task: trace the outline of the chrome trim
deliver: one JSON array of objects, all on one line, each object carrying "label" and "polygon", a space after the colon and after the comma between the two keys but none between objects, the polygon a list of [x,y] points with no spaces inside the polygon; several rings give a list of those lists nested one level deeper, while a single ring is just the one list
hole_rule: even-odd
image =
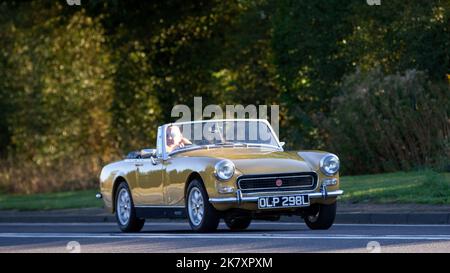
[{"label": "chrome trim", "polygon": [[142,205],[140,206],[135,206],[135,208],[183,208],[184,210],[185,206],[178,206],[162,205]]},{"label": "chrome trim", "polygon": [[[286,174],[280,173],[280,176],[276,176],[260,177],[243,178],[240,179],[243,180],[252,180],[265,179],[269,179],[284,178],[281,176]],[[303,177],[312,176],[310,175],[299,175],[287,176],[288,175],[284,176],[288,178],[297,177]],[[268,174],[271,175],[276,175],[274,174]],[[263,175],[267,175],[265,174],[260,174]],[[287,174],[289,174],[288,172]]]},{"label": "chrome trim", "polygon": [[[265,190],[282,189],[299,188],[304,188],[312,186],[313,185],[308,185],[310,186],[287,186],[283,187],[283,186],[278,187],[260,188],[254,188],[242,189],[241,187],[241,190],[243,190],[245,194],[253,194],[250,192],[246,192],[244,191],[251,190],[262,190],[258,193],[265,193],[269,191],[263,191]],[[281,191],[274,191],[277,192],[283,192]],[[307,190],[310,191],[311,191],[311,189]]]},{"label": "chrome trim", "polygon": [[273,195],[282,195],[301,194],[305,194],[311,192],[315,190],[298,190],[296,191],[266,191],[254,192],[242,193],[246,196],[253,196],[260,197],[268,195],[266,194]]},{"label": "chrome trim", "polygon": [[[205,149],[209,150],[210,149],[215,148],[219,148],[228,147],[224,145],[209,144],[211,145],[193,146],[186,147],[182,149],[177,149],[173,151],[168,154],[169,157],[175,154],[191,151]],[[268,148],[279,151],[283,151],[283,150],[276,146],[263,144],[246,144],[247,148],[258,148],[256,147],[263,148]],[[235,147],[234,145],[233,148]]]},{"label": "chrome trim", "polygon": [[322,196],[325,200],[328,196],[328,192],[327,185],[323,184],[322,183],[320,192],[322,193]]},{"label": "chrome trim", "polygon": [[[166,132],[167,128],[167,124],[162,126],[161,127],[162,132],[161,135],[162,139],[161,140],[161,145],[162,145],[161,149],[162,153],[162,157],[163,161],[164,161],[168,160],[169,156],[169,155],[166,150],[166,139],[167,137]],[[157,147],[156,147],[157,149],[159,148]]]},{"label": "chrome trim", "polygon": [[152,156],[150,159],[153,165],[157,165],[158,163]]},{"label": "chrome trim", "polygon": [[238,191],[237,189],[237,193],[236,196],[238,205],[240,205],[242,202],[243,197],[242,192],[240,189]]},{"label": "chrome trim", "polygon": [[209,149],[211,145],[206,145],[202,146],[190,146],[182,149],[178,149],[173,151],[168,154],[168,156],[173,156],[171,155],[177,154],[182,152],[186,152],[191,151],[203,149]]},{"label": "chrome trim", "polygon": [[[239,205],[239,204],[247,202],[257,202],[259,197],[245,197],[239,196],[239,194],[235,197],[213,198],[209,198],[209,203],[220,204],[230,204],[235,203]],[[338,190],[334,191],[328,191],[327,194],[327,198],[334,198],[339,196],[343,194],[343,190]],[[307,193],[310,199],[315,199],[324,198],[324,194],[321,192],[314,192],[312,193]],[[277,196],[287,196],[294,195],[296,194],[290,193],[288,194],[277,194]]]},{"label": "chrome trim", "polygon": [[[237,184],[238,188],[244,191],[249,190],[256,190],[275,189],[279,189],[298,188],[305,188],[313,186],[315,181],[314,182],[314,177],[311,175],[296,175],[292,176],[287,176],[281,177],[283,176],[265,177],[245,178],[237,178],[238,182]],[[294,178],[296,177],[311,177],[313,178],[312,183],[311,185],[295,186],[283,186],[277,187],[259,188],[255,188],[243,189],[241,186],[241,181],[250,180],[269,179],[277,179],[290,178]]]},{"label": "chrome trim", "polygon": [[[314,173],[317,177],[317,181],[315,189],[301,190],[289,192],[284,192],[285,194],[289,194],[293,193],[298,194],[302,194],[308,192],[312,192],[316,191],[319,187],[319,184],[321,184],[319,178],[319,176],[316,171],[311,171],[313,170],[307,172]],[[269,191],[271,192],[249,192],[244,194],[249,195],[269,194],[277,194],[281,193],[279,191],[277,192]],[[259,174],[262,175],[275,175],[273,176],[280,175],[284,175],[286,174],[274,173],[268,173],[266,174]],[[247,175],[241,175],[236,178],[236,181],[239,181],[241,178],[242,177]],[[237,185],[237,186],[240,190],[239,185]]]}]

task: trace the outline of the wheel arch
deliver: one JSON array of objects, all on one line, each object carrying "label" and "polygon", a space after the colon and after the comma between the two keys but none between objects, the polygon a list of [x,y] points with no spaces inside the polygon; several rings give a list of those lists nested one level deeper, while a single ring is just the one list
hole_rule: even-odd
[{"label": "wheel arch", "polygon": [[187,178],[185,183],[184,190],[184,195],[186,198],[187,192],[187,190],[189,186],[190,182],[196,179],[206,188],[204,184],[204,182],[199,172],[193,171]]},{"label": "wheel arch", "polygon": [[116,196],[117,190],[119,186],[122,182],[125,182],[128,186],[129,188],[129,184],[127,180],[123,176],[119,175],[114,180],[111,199],[112,201],[112,212],[115,213],[116,209]]}]

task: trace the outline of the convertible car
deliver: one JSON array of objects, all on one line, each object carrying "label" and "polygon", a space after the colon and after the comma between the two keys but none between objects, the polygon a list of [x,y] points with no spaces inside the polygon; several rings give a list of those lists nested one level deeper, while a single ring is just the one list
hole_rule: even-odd
[{"label": "convertible car", "polygon": [[247,228],[253,219],[276,221],[281,215],[301,216],[310,229],[327,229],[332,226],[336,213],[336,198],[344,193],[339,188],[339,160],[336,155],[321,151],[283,151],[284,143],[280,142],[267,120],[253,119],[227,119],[175,123],[163,125],[158,128],[156,149],[144,149],[129,153],[123,160],[106,165],[101,171],[100,180],[100,193],[96,196],[103,199],[106,207],[115,215],[120,229],[125,232],[137,232],[141,230],[146,218],[174,218],[187,217],[193,230],[199,232],[210,232],[217,229],[221,218],[231,230],[242,230]]}]

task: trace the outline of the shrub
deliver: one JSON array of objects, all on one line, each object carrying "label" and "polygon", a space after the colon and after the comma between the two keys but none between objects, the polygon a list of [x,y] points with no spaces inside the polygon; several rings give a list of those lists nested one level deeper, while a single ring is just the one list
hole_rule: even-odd
[{"label": "shrub", "polygon": [[442,167],[447,164],[450,155],[449,142],[450,124],[449,120],[450,104],[449,85],[445,83],[439,84],[431,84],[423,72],[409,69],[402,74],[386,75],[378,68],[366,73],[359,71],[345,78],[341,86],[341,93],[332,103],[332,113],[330,117],[322,121],[327,129],[329,147],[339,155],[344,163],[344,168],[347,173],[371,173],[387,171],[407,170],[419,167]]}]

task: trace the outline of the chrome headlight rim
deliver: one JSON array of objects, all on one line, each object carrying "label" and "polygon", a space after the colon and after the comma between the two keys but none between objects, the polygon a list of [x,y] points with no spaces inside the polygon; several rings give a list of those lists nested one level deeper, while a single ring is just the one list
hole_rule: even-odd
[{"label": "chrome headlight rim", "polygon": [[[330,154],[327,154],[321,158],[320,163],[320,168],[321,172],[327,176],[333,176],[339,172],[340,166],[340,162],[338,157],[334,154]],[[330,160],[328,159],[334,159],[337,163],[337,167],[335,171],[327,171],[326,168],[328,166],[325,166],[326,162]]]},{"label": "chrome headlight rim", "polygon": [[[218,180],[219,179],[221,181],[225,181],[229,180],[234,176],[235,172],[235,167],[234,163],[231,160],[225,159],[216,163],[215,166],[214,174]],[[224,171],[223,167],[227,167],[231,170],[226,173]]]}]

